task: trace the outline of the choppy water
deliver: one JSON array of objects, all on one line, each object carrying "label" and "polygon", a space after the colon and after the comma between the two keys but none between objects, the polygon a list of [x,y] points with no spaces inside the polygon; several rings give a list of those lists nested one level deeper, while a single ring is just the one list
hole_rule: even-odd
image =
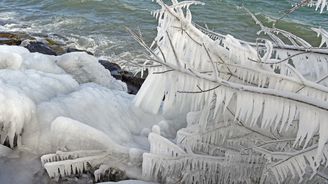
[{"label": "choppy water", "polygon": [[[119,54],[123,52],[133,52],[140,49],[125,30],[125,25],[133,29],[140,27],[146,40],[150,41],[155,35],[156,22],[149,12],[159,7],[150,0],[0,0],[0,31],[23,31],[42,34],[51,36],[68,44],[76,45],[77,47],[94,52],[98,56],[108,57]],[[203,0],[207,5],[192,8],[194,21],[202,25],[206,24],[209,28],[226,34],[228,33],[240,38],[251,41],[255,39],[258,28],[247,14],[242,10],[237,9],[236,6],[244,2],[245,6],[265,20],[265,16],[275,17],[279,17],[285,9],[291,8],[288,0]],[[310,40],[313,38],[314,34],[309,31],[310,26],[320,26],[328,28],[328,13],[320,14],[311,8],[302,8],[287,18],[280,24],[283,28],[301,35]]]}]

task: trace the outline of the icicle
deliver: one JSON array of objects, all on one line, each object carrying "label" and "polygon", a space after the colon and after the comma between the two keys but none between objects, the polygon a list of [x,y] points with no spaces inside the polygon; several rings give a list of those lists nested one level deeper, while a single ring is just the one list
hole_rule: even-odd
[{"label": "icicle", "polygon": [[[31,123],[32,118],[35,112],[35,105],[30,98],[18,92],[14,89],[7,87],[0,83],[0,101],[2,105],[0,109],[1,120],[0,123],[0,136],[1,140],[0,141],[2,145],[8,139],[10,147],[13,148],[15,143],[17,143],[17,146],[20,146],[21,135],[24,127],[27,124]],[[16,136],[17,138],[17,142],[14,142]]]},{"label": "icicle", "polygon": [[52,162],[48,162],[44,164],[44,166],[47,171],[48,175],[52,178],[60,176],[66,176],[68,175],[81,173],[86,170],[86,167],[87,163],[93,166],[102,163],[107,154],[102,154],[104,155],[91,156],[80,158],[63,160],[63,161]]},{"label": "icicle", "polygon": [[327,131],[328,129],[328,125],[327,121],[328,115],[326,114],[319,116],[320,125],[319,134],[319,140],[317,154],[316,159],[317,163],[320,163],[322,157],[322,153],[324,149],[326,142],[327,144],[328,139],[328,135]]},{"label": "icicle", "polygon": [[300,112],[299,117],[299,127],[296,139],[295,140],[294,147],[297,143],[300,145],[302,144],[305,139],[304,147],[305,147],[310,140],[317,131],[318,131],[319,127],[319,118],[317,113],[311,110],[304,108],[299,108]]},{"label": "icicle", "polygon": [[168,140],[163,137],[159,135],[154,133],[150,133],[148,137],[148,139],[150,143],[150,152],[156,154],[164,155],[177,156],[185,154],[185,152],[180,148]]}]

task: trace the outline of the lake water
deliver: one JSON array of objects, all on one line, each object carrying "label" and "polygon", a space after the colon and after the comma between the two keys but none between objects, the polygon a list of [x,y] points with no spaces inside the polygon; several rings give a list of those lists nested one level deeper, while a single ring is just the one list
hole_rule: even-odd
[{"label": "lake water", "polygon": [[[146,40],[150,42],[155,35],[156,22],[149,12],[159,6],[150,0],[0,0],[0,31],[22,31],[35,34],[48,35],[66,44],[70,45],[93,52],[98,56],[106,58],[119,55],[126,52],[133,53],[141,50],[138,45],[125,30],[125,26],[134,29],[140,28]],[[250,41],[254,41],[257,36],[258,27],[244,11],[235,7],[243,4],[265,21],[267,16],[271,18],[277,18],[286,10],[291,7],[290,0],[249,0],[245,1],[237,0],[206,0],[204,6],[196,6],[191,8],[193,13],[194,21],[202,25],[206,25],[211,29],[226,34],[231,34],[238,38]],[[316,26],[328,27],[328,13],[319,14],[319,12],[315,12],[314,8],[304,7],[283,20],[278,26],[293,32],[304,37],[310,41],[314,38],[315,34],[309,31],[311,26]]]}]

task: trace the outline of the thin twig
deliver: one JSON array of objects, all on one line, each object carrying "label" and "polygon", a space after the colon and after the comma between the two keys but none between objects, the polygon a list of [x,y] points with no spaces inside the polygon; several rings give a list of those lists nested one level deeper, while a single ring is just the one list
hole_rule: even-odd
[{"label": "thin twig", "polygon": [[297,53],[284,59],[280,60],[276,62],[264,62],[260,60],[254,60],[250,58],[247,59],[251,61],[254,62],[264,64],[268,64],[270,65],[275,64],[279,64],[281,63],[289,60],[296,56],[304,54],[308,54],[308,52],[300,52],[302,53]]},{"label": "thin twig", "polygon": [[317,148],[319,146],[316,144],[312,146],[302,150],[295,153],[293,153],[293,155],[287,158],[276,163],[270,166],[273,167],[274,167],[283,163],[297,156],[301,155],[305,153],[313,150]]},{"label": "thin twig", "polygon": [[165,63],[167,62],[166,58],[160,46],[157,44],[157,48],[158,48],[162,56]]},{"label": "thin twig", "polygon": [[188,94],[188,93],[192,94],[197,93],[202,93],[209,92],[216,89],[220,87],[222,85],[218,85],[218,86],[205,90],[195,91],[176,91],[179,93],[184,93]]},{"label": "thin twig", "polygon": [[211,63],[214,70],[214,77],[217,78],[218,76],[218,71],[212,59],[212,57],[211,57],[209,52],[206,47],[204,43],[202,44],[204,49],[205,49],[206,52],[208,57],[209,57]]},{"label": "thin twig", "polygon": [[248,130],[258,134],[264,137],[266,137],[272,140],[276,140],[276,138],[271,137],[265,134],[255,130],[248,127],[237,117],[236,117],[235,112],[234,114],[231,109],[226,105],[225,104],[224,100],[222,103],[226,106],[226,108],[231,114],[233,116],[237,118],[236,119],[239,124],[239,126],[241,126],[247,129]]},{"label": "thin twig", "polygon": [[199,85],[196,85],[198,89],[202,92],[204,92],[200,87]]},{"label": "thin twig", "polygon": [[316,175],[326,180],[328,180],[328,176],[327,175],[322,173],[318,171],[317,170]]},{"label": "thin twig", "polygon": [[271,144],[273,144],[281,142],[286,142],[293,141],[296,139],[294,138],[290,139],[286,139],[278,140],[270,141],[263,143],[262,144],[251,147],[245,148],[245,150],[252,149],[265,146]]},{"label": "thin twig", "polygon": [[316,81],[316,83],[320,83],[324,80],[328,78],[328,74],[326,75],[320,79]]},{"label": "thin twig", "polygon": [[179,67],[181,64],[183,63],[180,63],[179,59],[174,47],[171,39],[168,32],[166,31],[167,36],[171,47],[175,57],[176,61]]},{"label": "thin twig", "polygon": [[153,72],[153,74],[162,74],[174,71],[175,70],[169,69],[171,70],[167,70],[158,72]]},{"label": "thin twig", "polygon": [[194,42],[200,46],[202,45],[202,44],[198,42],[193,38],[191,36],[187,31],[184,31],[186,30],[181,27],[173,26],[171,27],[176,28],[181,30],[181,31],[187,34],[190,39],[194,41]]}]

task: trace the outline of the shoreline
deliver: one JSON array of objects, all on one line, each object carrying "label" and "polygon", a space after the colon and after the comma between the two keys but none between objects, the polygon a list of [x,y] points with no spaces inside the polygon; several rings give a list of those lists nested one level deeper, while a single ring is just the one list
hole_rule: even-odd
[{"label": "shoreline", "polygon": [[[90,52],[91,51],[77,49],[58,42],[45,35],[41,36],[41,35],[34,36],[24,32],[0,32],[0,45],[6,45],[21,46],[27,48],[31,53],[36,52],[47,55],[51,55],[55,56],[62,55],[67,53],[76,52],[84,52],[90,55],[94,56],[94,53]],[[119,64],[112,62],[108,60],[101,59],[99,58],[98,62],[108,70],[110,71],[113,77],[126,83],[128,87],[128,94],[136,94],[147,76],[147,72],[143,72],[146,74],[141,77],[140,73],[135,74],[129,71],[123,69]]]}]

